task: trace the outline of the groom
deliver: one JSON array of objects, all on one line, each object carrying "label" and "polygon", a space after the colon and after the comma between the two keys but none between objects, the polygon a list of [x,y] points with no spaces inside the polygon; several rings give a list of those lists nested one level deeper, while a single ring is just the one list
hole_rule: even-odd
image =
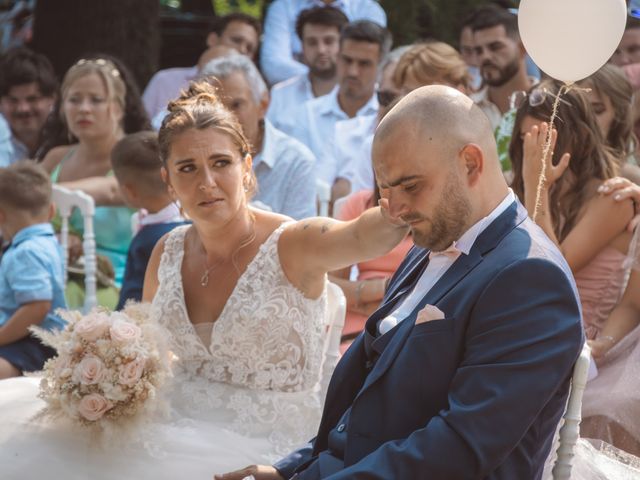
[{"label": "groom", "polygon": [[566,401],[572,367],[583,344],[580,311],[572,275],[559,250],[530,219],[503,179],[489,120],[469,98],[448,87],[434,86],[419,88],[403,99],[382,121],[374,138],[373,159],[377,180],[393,216],[399,216],[410,225],[415,244],[393,278],[381,307],[370,317],[363,332],[345,354],[333,373],[318,434],[311,442],[272,466],[254,466],[215,478],[233,480],[254,474],[255,480],[293,478],[300,480],[331,479],[539,479]]}]

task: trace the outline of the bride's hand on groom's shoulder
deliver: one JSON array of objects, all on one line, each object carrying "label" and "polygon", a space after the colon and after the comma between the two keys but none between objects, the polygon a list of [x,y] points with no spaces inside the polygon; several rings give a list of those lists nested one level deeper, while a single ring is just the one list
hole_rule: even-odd
[{"label": "bride's hand on groom's shoulder", "polygon": [[223,474],[218,474],[214,475],[214,480],[243,480],[246,478],[256,480],[285,480],[274,467],[262,465],[252,465],[236,471]]}]

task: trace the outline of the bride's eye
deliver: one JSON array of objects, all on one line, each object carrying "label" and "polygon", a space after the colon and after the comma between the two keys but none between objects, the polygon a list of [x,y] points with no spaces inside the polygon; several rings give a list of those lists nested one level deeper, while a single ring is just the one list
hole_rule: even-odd
[{"label": "bride's eye", "polygon": [[189,173],[194,171],[195,169],[194,165],[188,164],[189,165],[184,165],[180,167],[179,167],[178,171],[182,173]]}]

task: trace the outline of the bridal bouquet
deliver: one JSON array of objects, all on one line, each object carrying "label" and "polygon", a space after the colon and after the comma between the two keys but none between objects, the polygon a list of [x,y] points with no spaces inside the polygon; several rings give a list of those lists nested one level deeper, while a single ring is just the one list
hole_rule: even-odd
[{"label": "bridal bouquet", "polygon": [[162,342],[162,335],[150,319],[147,306],[131,304],[123,312],[112,312],[96,309],[85,315],[72,311],[60,312],[68,325],[60,332],[50,332],[35,328],[34,332],[45,343],[56,349],[58,354],[45,364],[40,389],[40,397],[47,403],[46,414],[67,417],[80,424],[106,426],[123,425],[134,419],[139,419],[156,408],[156,392],[169,375],[168,356]]}]

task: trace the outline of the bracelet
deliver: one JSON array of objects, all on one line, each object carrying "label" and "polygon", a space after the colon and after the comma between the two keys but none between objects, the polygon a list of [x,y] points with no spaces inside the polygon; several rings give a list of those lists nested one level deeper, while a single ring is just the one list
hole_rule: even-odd
[{"label": "bracelet", "polygon": [[600,338],[600,339],[608,341],[611,345],[614,345],[616,342],[615,338],[609,335],[605,336],[598,337]]}]

